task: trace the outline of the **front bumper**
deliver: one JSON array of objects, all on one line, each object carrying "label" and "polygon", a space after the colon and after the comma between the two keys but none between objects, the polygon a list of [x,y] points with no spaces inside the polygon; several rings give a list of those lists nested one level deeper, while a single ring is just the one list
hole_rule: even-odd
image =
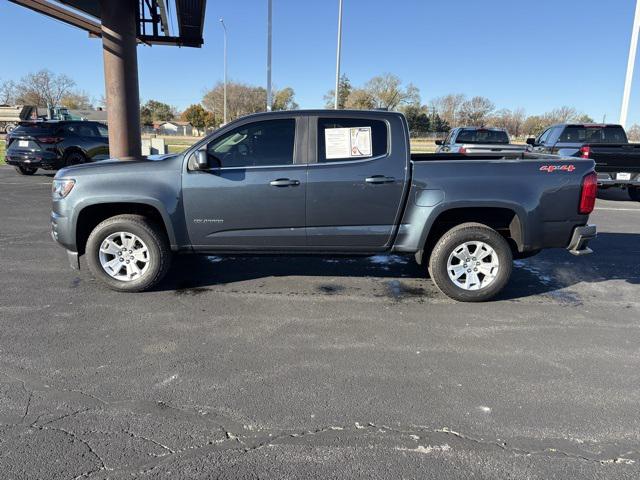
[{"label": "front bumper", "polygon": [[567,248],[571,254],[578,256],[586,255],[594,252],[588,247],[589,240],[590,241],[597,237],[597,229],[595,225],[585,225],[574,229],[569,245]]},{"label": "front bumper", "polygon": [[75,230],[73,229],[73,225],[69,217],[57,212],[54,203],[54,209],[51,213],[50,218],[50,227],[52,239],[66,249],[69,260],[72,267],[77,269],[78,261],[78,255],[75,237]]}]

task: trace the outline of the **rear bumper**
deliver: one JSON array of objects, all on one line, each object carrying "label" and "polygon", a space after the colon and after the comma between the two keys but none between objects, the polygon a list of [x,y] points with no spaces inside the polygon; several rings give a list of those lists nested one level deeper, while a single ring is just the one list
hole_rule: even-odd
[{"label": "rear bumper", "polygon": [[628,173],[626,172],[617,172],[605,173],[599,172],[597,182],[599,187],[610,187],[633,186],[640,186],[640,174],[635,173],[631,173],[629,180],[623,180],[618,178],[618,173]]},{"label": "rear bumper", "polygon": [[595,225],[585,225],[574,229],[569,245],[567,248],[571,254],[578,256],[589,254],[594,252],[588,247],[589,240],[590,241],[597,237],[597,229]]},{"label": "rear bumper", "polygon": [[52,154],[37,152],[39,153],[16,153],[8,151],[6,155],[6,163],[13,166],[19,166],[39,168],[47,170],[56,170],[64,167],[62,158]]}]

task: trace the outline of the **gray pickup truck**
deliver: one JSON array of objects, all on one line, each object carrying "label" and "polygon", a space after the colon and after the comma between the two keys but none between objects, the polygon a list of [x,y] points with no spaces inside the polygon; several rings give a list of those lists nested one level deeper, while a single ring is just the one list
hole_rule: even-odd
[{"label": "gray pickup truck", "polygon": [[414,254],[418,264],[427,264],[432,279],[444,294],[461,301],[482,301],[494,297],[509,281],[513,258],[529,256],[545,248],[565,248],[575,255],[590,253],[587,244],[597,233],[587,221],[595,203],[596,179],[593,160],[528,154],[469,156],[458,154],[411,154],[407,119],[399,113],[376,111],[326,111],[322,110],[255,114],[226,125],[180,154],[130,161],[108,160],[61,169],[53,181],[52,237],[66,248],[72,267],[80,268],[79,256],[85,254],[90,271],[112,289],[129,292],[147,290],[159,282],[167,271],[173,253],[226,254],[276,254],[369,255],[390,252]]}]

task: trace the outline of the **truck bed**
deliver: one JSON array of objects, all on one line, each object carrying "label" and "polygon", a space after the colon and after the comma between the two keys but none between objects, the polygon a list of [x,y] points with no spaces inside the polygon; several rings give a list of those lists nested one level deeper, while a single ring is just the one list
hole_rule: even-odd
[{"label": "truck bed", "polygon": [[478,161],[505,160],[538,160],[542,159],[555,160],[562,160],[561,157],[549,155],[542,155],[530,152],[516,151],[511,152],[489,153],[476,154],[444,153],[411,153],[410,157],[412,161],[416,162],[437,161],[465,161],[474,160]]}]

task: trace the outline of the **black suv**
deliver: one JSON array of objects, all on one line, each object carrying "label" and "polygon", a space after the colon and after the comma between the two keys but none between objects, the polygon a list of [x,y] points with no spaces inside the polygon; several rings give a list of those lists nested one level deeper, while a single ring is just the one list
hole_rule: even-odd
[{"label": "black suv", "polygon": [[49,170],[56,170],[71,165],[108,158],[109,154],[108,143],[108,131],[106,125],[97,122],[83,121],[47,121],[43,122],[23,122],[6,137],[6,163],[14,166],[19,173],[25,175],[33,175],[38,168]]}]

